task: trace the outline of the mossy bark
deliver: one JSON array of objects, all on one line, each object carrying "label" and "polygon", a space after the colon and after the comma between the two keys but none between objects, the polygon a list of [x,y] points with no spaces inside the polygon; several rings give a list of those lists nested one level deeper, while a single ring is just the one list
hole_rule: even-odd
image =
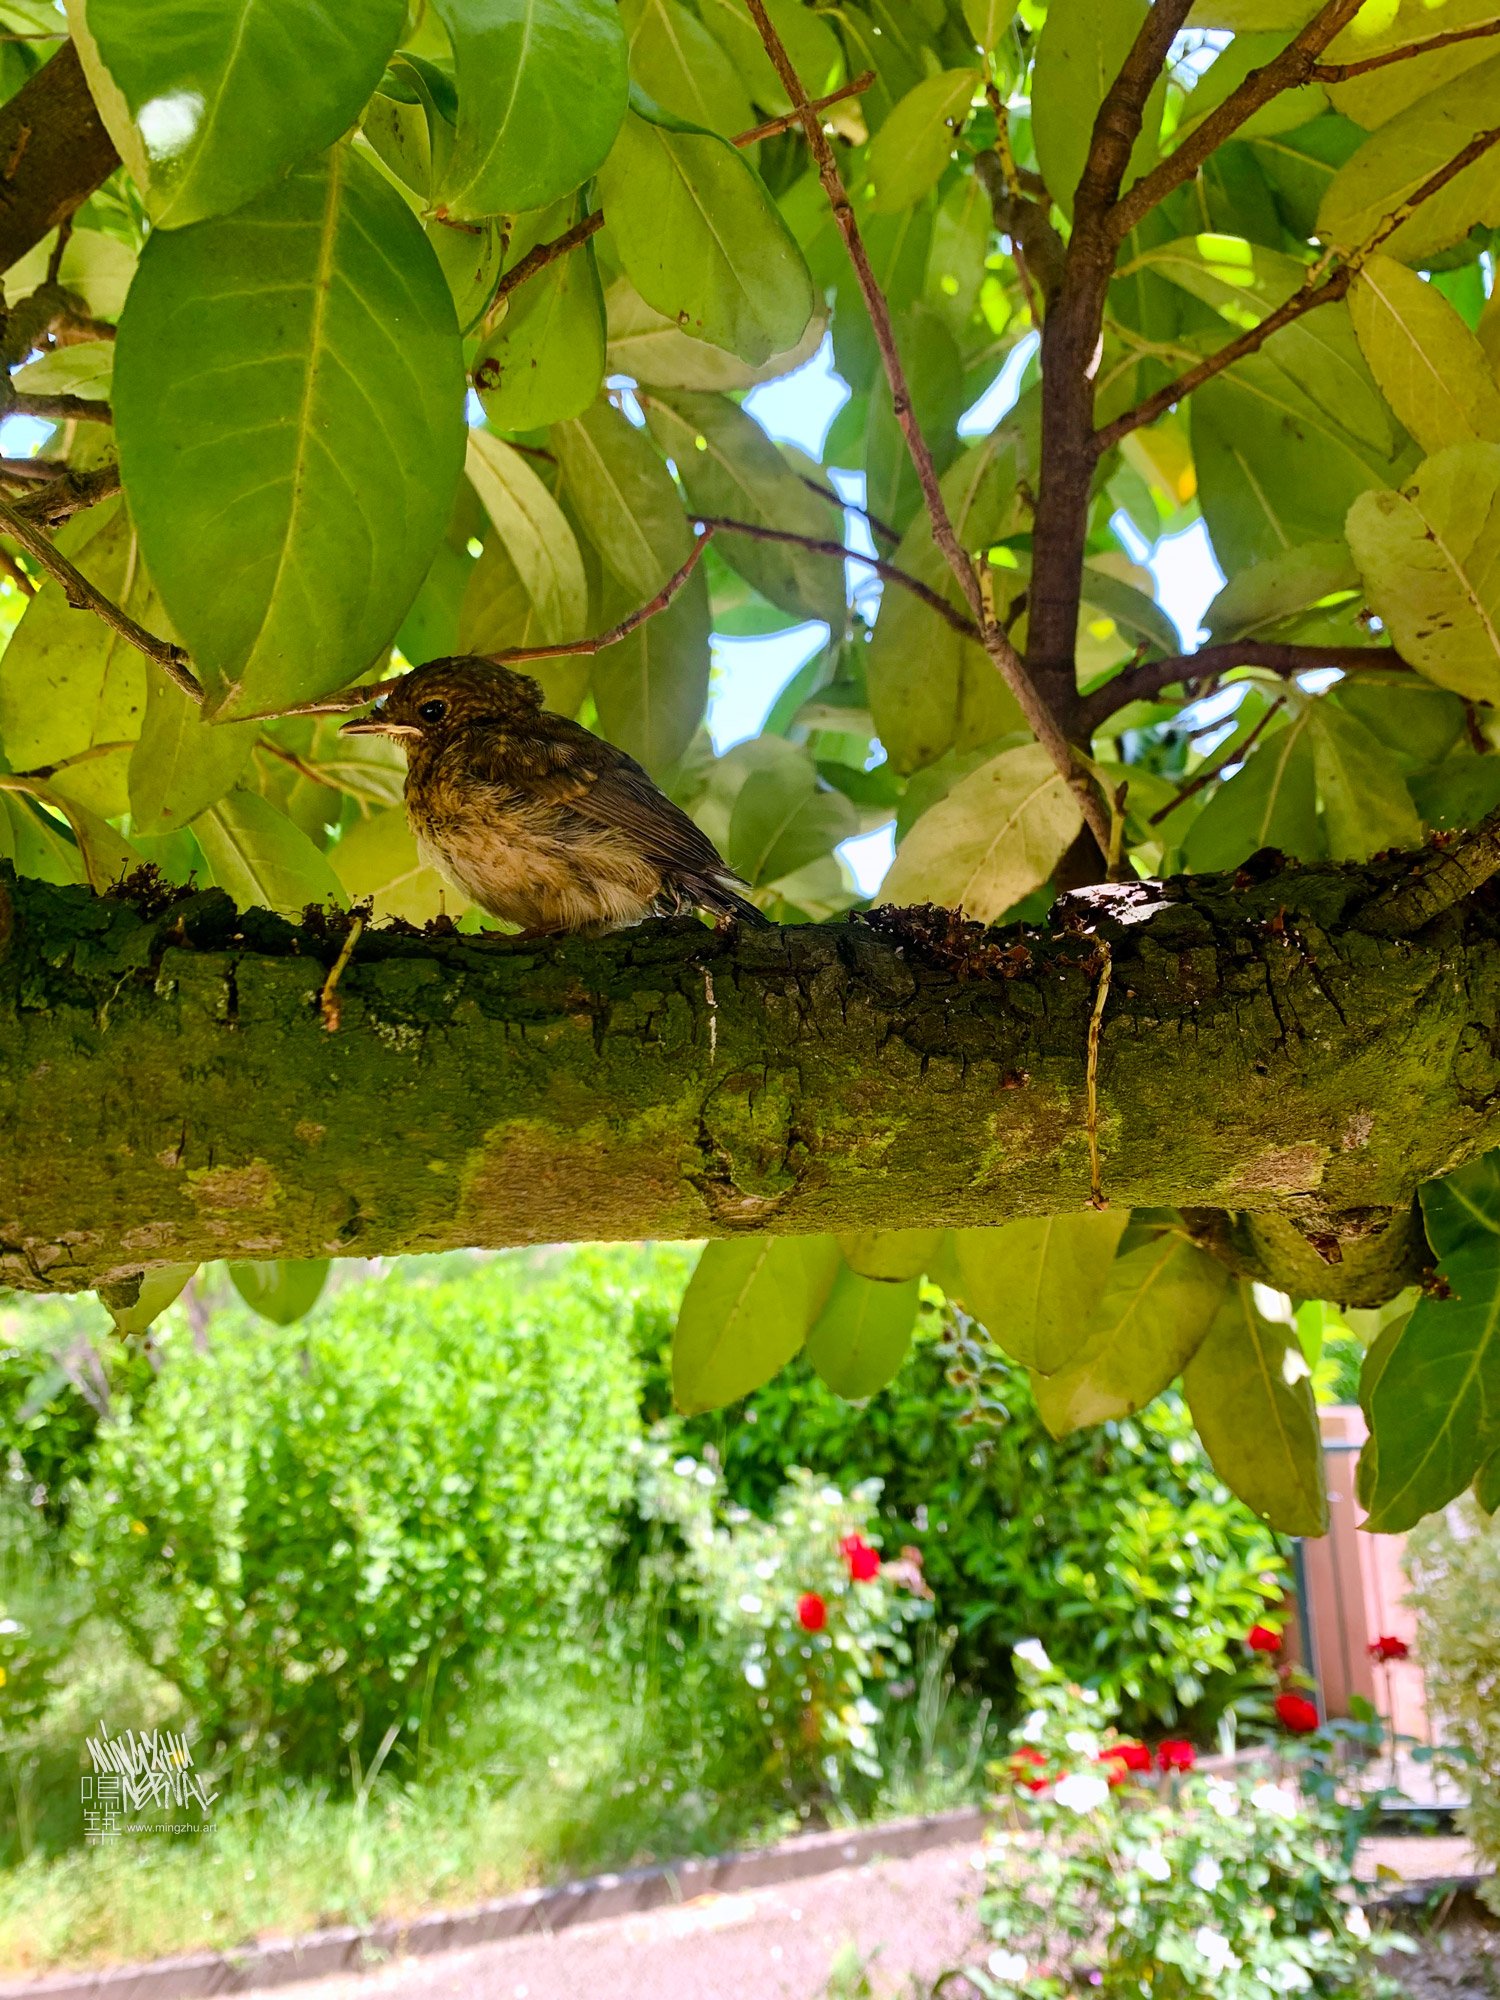
[{"label": "mossy bark", "polygon": [[[1103,1193],[1112,1204],[1213,1210],[1233,1218],[1224,1231],[1273,1278],[1280,1224],[1295,1227],[1297,1290],[1344,1296],[1362,1243],[1409,1208],[1418,1185],[1500,1141],[1500,919],[1483,884],[1404,931],[1391,914],[1414,866],[1408,857],[1362,870],[1267,866],[1237,876],[1092,891],[1067,900],[1044,931],[981,934],[942,913],[890,913],[813,927],[715,933],[689,921],[655,924],[605,939],[541,943],[366,931],[339,981],[340,1025],[329,1033],[318,1001],[345,919],[296,928],[262,912],[240,917],[216,891],[156,908],[0,876],[0,1284],[48,1291],[124,1283],[151,1264],[221,1257],[367,1255],[547,1241],[971,1225],[1084,1206],[1090,1195],[1088,1041],[1107,950],[1110,978],[1100,1032],[1097,1091]],[[1362,1297],[1405,1281],[1410,1254],[1364,1285]]]}]

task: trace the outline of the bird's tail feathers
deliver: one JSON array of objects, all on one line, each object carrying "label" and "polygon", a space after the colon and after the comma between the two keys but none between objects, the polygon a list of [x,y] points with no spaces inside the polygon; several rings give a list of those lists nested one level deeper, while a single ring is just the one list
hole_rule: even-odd
[{"label": "bird's tail feathers", "polygon": [[718,917],[729,918],[753,927],[772,927],[772,920],[733,887],[729,877],[699,877],[691,885],[691,892],[699,907]]}]

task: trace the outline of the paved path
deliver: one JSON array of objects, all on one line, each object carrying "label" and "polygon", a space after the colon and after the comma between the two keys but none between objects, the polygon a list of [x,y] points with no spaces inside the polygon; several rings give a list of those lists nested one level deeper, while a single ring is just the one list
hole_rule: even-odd
[{"label": "paved path", "polygon": [[704,2000],[820,2000],[837,1952],[852,1942],[860,1954],[880,1953],[870,1971],[877,1992],[895,1995],[913,1972],[930,1981],[948,1966],[963,1962],[976,1936],[971,1912],[980,1882],[973,1848],[944,1849],[897,1861],[879,1861],[778,1888],[700,1899],[684,1906],[582,1926],[553,1937],[531,1937],[399,1962],[367,1974],[310,1982],[292,1988],[297,2000]]}]

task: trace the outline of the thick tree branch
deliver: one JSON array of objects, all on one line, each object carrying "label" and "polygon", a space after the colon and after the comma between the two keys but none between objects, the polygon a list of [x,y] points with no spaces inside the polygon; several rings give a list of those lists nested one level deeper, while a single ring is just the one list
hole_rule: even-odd
[{"label": "thick tree branch", "polygon": [[211,892],[162,905],[0,878],[0,1285],[55,1291],[125,1281],[151,1264],[214,1257],[364,1255],[514,1243],[964,1225],[1082,1208],[1089,1197],[1088,1052],[1103,941],[1113,969],[1097,1050],[1098,1142],[1105,1188],[1114,1204],[1249,1210],[1337,1240],[1408,1204],[1416,1185],[1500,1142],[1500,1045],[1474,1027],[1500,1020],[1500,916],[1450,881],[1391,943],[1392,895],[1448,861],[1435,851],[1388,862],[1094,889],[1062,905],[1046,928],[989,934],[942,911],[883,912],[826,925],[716,933],[689,921],[657,922],[605,939],[527,942],[367,928],[339,980],[340,1032],[328,1035],[318,1003],[350,921],[332,914],[300,929]]},{"label": "thick tree branch", "polygon": [[1187,135],[1180,146],[1154,169],[1139,180],[1116,202],[1111,222],[1117,240],[1122,239],[1172,191],[1194,176],[1201,165],[1257,111],[1283,92],[1306,83],[1323,51],[1357,14],[1364,0],[1328,0],[1307,26],[1270,62],[1255,70]]},{"label": "thick tree branch", "polygon": [[1082,703],[1081,714],[1091,733],[1098,731],[1115,715],[1135,702],[1150,700],[1169,688],[1194,686],[1215,679],[1236,668],[1258,668],[1290,679],[1307,672],[1336,668],[1346,671],[1374,668],[1410,669],[1398,653],[1385,647],[1303,645],[1248,639],[1203,647],[1190,654],[1152,660],[1127,669],[1098,688]]},{"label": "thick tree branch", "polygon": [[70,216],[119,164],[118,155],[98,115],[74,45],[67,41],[0,109],[0,270],[6,270]]},{"label": "thick tree branch", "polygon": [[[1031,731],[1075,793],[1085,818],[1101,842],[1108,839],[1108,818],[1096,790],[1077,759],[1057,713],[1035,681],[986,602],[976,565],[960,542],[941,489],[933,457],[916,416],[887,301],[874,274],[851,203],[831,147],[813,105],[762,0],[746,0],[749,10],[788,97],[798,112],[825,193],[859,284],[891,393],[893,411],[920,484],[935,543],[957,579],[984,648],[1013,695]],[[1159,0],[1159,5],[1186,8],[1189,0]]]}]

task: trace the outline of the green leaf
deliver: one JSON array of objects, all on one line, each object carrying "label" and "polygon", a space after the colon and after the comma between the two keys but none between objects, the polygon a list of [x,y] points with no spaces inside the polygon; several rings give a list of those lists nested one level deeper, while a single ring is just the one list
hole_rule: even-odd
[{"label": "green leaf", "polygon": [[[843,542],[843,517],[839,505],[818,499],[802,482],[758,423],[725,398],[658,391],[644,400],[648,426],[664,452],[673,460],[695,511],[788,530],[813,538]],[[841,631],[844,619],[845,590],[842,560],[720,532],[715,545],[719,554],[771,603],[800,618],[816,618]]]},{"label": "green leaf", "polygon": [[350,827],[328,853],[329,864],[351,902],[371,901],[376,920],[397,918],[421,925],[442,914],[457,918],[466,907],[461,894],[419,855],[403,809],[397,808],[374,813]]},{"label": "green leaf", "polygon": [[685,1416],[724,1407],[769,1380],[800,1348],[827,1300],[839,1268],[838,1246],[832,1236],[746,1237],[710,1242],[704,1249],[682,1301],[672,1341],[673,1397]]},{"label": "green leaf", "polygon": [[1493,1516],[1500,1510],[1500,1450],[1496,1450],[1482,1465],[1473,1483],[1474,1496],[1477,1504],[1486,1515]]},{"label": "green leaf", "polygon": [[1083,825],[1078,801],[1044,749],[1035,743],[1002,752],[960,781],[944,799],[919,819],[899,849],[882,889],[883,900],[899,904],[931,901],[957,909],[982,922],[993,922],[1046,880]]},{"label": "green leaf", "polygon": [[782,879],[822,856],[859,830],[857,810],[844,795],[820,786],[813,765],[802,759],[787,759],[753,771],[739,790],[730,820],[726,858],[731,868],[753,888]]},{"label": "green leaf", "polygon": [[961,1229],[953,1233],[965,1307],[984,1324],[997,1344],[1015,1361],[1041,1375],[1053,1375],[1072,1359],[1084,1341],[1110,1279],[1117,1249],[1130,1217],[1128,1210],[1032,1217],[995,1228]]},{"label": "green leaf", "polygon": [[608,337],[607,366],[610,375],[624,375],[647,387],[705,392],[743,390],[791,373],[815,355],[827,331],[826,314],[815,312],[797,346],[756,366],[684,333],[676,323],[649,306],[625,277],[610,287],[606,295]]},{"label": "green leaf", "polygon": [[[708,589],[700,567],[666,609],[646,621],[632,634],[599,653],[593,662],[592,687],[601,732],[657,776],[663,779],[691,743],[707,707],[711,667],[711,614]],[[623,594],[605,594],[605,623],[614,623],[637,606]]]},{"label": "green leaf", "polygon": [[1362,1469],[1361,1490],[1371,1532],[1402,1532],[1460,1494],[1500,1445],[1500,1157],[1493,1153],[1421,1191],[1424,1218],[1448,1297],[1422,1296],[1407,1322],[1370,1352],[1361,1393],[1370,1422],[1374,1464]]},{"label": "green leaf", "polygon": [[0,791],[0,814],[5,822],[0,827],[0,843],[5,846],[19,876],[60,884],[82,884],[89,880],[81,850],[63,823],[17,792]]},{"label": "green leaf", "polygon": [[153,666],[147,676],[144,722],[129,764],[129,796],[133,831],[153,838],[185,825],[235,787],[249,760],[260,726],[254,722],[218,724],[205,722],[200,706]]},{"label": "green leaf", "polygon": [[1336,860],[1365,861],[1378,852],[1393,848],[1416,848],[1422,844],[1422,828],[1396,756],[1354,716],[1320,699],[1312,704],[1309,721],[1316,775],[1330,854]]},{"label": "green leaf", "polygon": [[1281,1533],[1305,1536],[1325,1535],[1329,1526],[1321,1434],[1308,1365],[1293,1327],[1265,1320],[1256,1309],[1250,1284],[1237,1281],[1183,1372],[1183,1389],[1201,1440],[1216,1471],[1237,1496]]},{"label": "green leaf", "polygon": [[1428,453],[1479,440],[1500,443],[1500,391],[1479,341],[1439,291],[1392,258],[1377,253],[1358,270],[1349,295],[1355,329],[1371,370],[1399,419]]},{"label": "green leaf", "polygon": [[459,107],[456,141],[440,189],[450,215],[469,218],[541,208],[571,192],[598,170],[610,150],[625,113],[628,96],[627,52],[619,11],[612,0],[434,0],[452,39]]},{"label": "green leaf", "polygon": [[1284,728],[1268,733],[1235,775],[1219,785],[1193,823],[1184,842],[1183,860],[1190,872],[1230,871],[1261,848],[1271,848],[1304,860],[1318,859],[1323,849],[1316,808],[1316,771],[1306,712]]},{"label": "green leaf", "polygon": [[619,14],[629,41],[629,65],[632,81],[656,104],[680,120],[730,139],[756,124],[753,108],[740,70],[699,17],[679,0],[621,0]]},{"label": "green leaf", "polygon": [[[491,559],[484,589],[485,615],[482,626],[476,602],[479,572],[472,578],[460,618],[460,643],[468,650],[491,652],[505,645],[558,644],[583,636],[588,620],[588,587],[577,539],[556,500],[517,451],[481,429],[468,433],[467,473],[495,530],[507,570],[498,574]],[[487,547],[481,570],[492,553]]]},{"label": "green leaf", "polygon": [[[50,765],[104,744],[130,744],[140,732],[146,689],[145,659],[90,610],[71,608],[59,584],[49,580],[28,604],[0,659],[0,735],[10,767],[19,772]],[[58,547],[104,594],[149,625],[152,595],[139,561],[134,530],[123,504],[108,503],[69,522],[58,539]],[[114,816],[126,810],[125,775],[129,748],[58,771],[53,788],[98,813]]]},{"label": "green leaf", "polygon": [[1128,636],[1133,646],[1142,642],[1170,657],[1180,645],[1179,631],[1157,602],[1142,590],[1110,574],[1093,564],[1085,563],[1082,575],[1082,592],[1085,617],[1089,610],[1106,615]]},{"label": "green leaf", "polygon": [[956,144],[956,131],[962,127],[982,79],[977,69],[945,70],[925,79],[905,95],[882,124],[868,151],[866,168],[874,187],[873,209],[891,214],[919,202],[937,185],[948,165]]},{"label": "green leaf", "polygon": [[1051,1433],[1059,1438],[1083,1426],[1134,1414],[1167,1387],[1190,1359],[1218,1311],[1228,1279],[1224,1267],[1173,1229],[1164,1230],[1115,1259],[1103,1297],[1090,1323],[1087,1337],[1072,1361],[1053,1376],[1033,1378],[1039,1412]]},{"label": "green leaf", "polygon": [[985,52],[993,51],[1008,28],[1016,12],[1017,0],[961,0],[964,19],[977,46]]},{"label": "green leaf", "polygon": [[1500,702],[1500,445],[1482,443],[1452,447],[1426,460],[1403,492],[1368,492],[1353,503],[1346,531],[1372,608],[1378,614],[1403,658],[1438,685],[1475,700]]},{"label": "green leaf", "polygon": [[195,1263],[175,1263],[151,1267],[143,1275],[137,1300],[130,1306],[110,1304],[107,1299],[101,1299],[109,1312],[116,1332],[127,1337],[144,1335],[154,1322],[180,1295],[200,1267]]},{"label": "green leaf", "polygon": [[1284,622],[1310,612],[1326,598],[1359,589],[1359,575],[1347,543],[1341,540],[1297,546],[1254,564],[1232,576],[1211,602],[1203,621],[1214,642],[1266,634]]},{"label": "green leaf", "polygon": [[937,1259],[946,1232],[942,1230],[885,1230],[871,1229],[838,1236],[839,1247],[847,1265],[862,1276],[881,1281],[901,1281],[922,1276]]},{"label": "green leaf", "polygon": [[[1462,151],[1467,143],[1492,126],[1500,83],[1500,58],[1493,58],[1428,94],[1373,133],[1337,173],[1324,196],[1317,220],[1317,233],[1329,247],[1347,252],[1364,245],[1417,188]],[[1413,264],[1457,242],[1477,223],[1492,225],[1500,221],[1500,153],[1492,147],[1420,206],[1381,246],[1389,255]]]},{"label": "green leaf", "polygon": [[[1485,36],[1404,59],[1332,87],[1330,94],[1337,109],[1372,132],[1418,101],[1493,55],[1495,44]],[[1337,63],[1357,61],[1422,42],[1435,34],[1431,0],[1383,0],[1378,7],[1362,7],[1353,22],[1328,47],[1324,59]],[[1496,19],[1494,0],[1442,0],[1441,25],[1445,32]]]},{"label": "green leaf", "polygon": [[[108,821],[58,792],[51,784],[27,779],[26,788],[32,800],[64,816],[75,843],[82,877],[98,895],[108,892],[139,867],[142,857]],[[16,841],[18,872],[31,872],[24,864],[23,849],[20,840]],[[74,874],[49,874],[47,879],[78,879]],[[34,820],[46,826],[45,816],[37,813]]]},{"label": "green leaf", "polygon": [[112,381],[114,357],[114,340],[80,340],[51,350],[15,370],[11,378],[16,389],[26,394],[74,393],[96,400],[108,400]]},{"label": "green leaf", "polygon": [[870,1397],[886,1386],[896,1374],[909,1348],[920,1301],[920,1278],[897,1282],[873,1280],[844,1265],[838,1271],[826,1306],[806,1335],[806,1355],[822,1381],[837,1395],[852,1402]]},{"label": "green leaf", "polygon": [[329,904],[347,908],[348,899],[327,858],[297,826],[257,793],[237,788],[198,817],[193,828],[215,885],[224,890],[240,909],[266,908],[295,920],[307,906]]},{"label": "green leaf", "polygon": [[814,313],[815,297],[803,255],[753,169],[732,145],[712,134],[670,129],[631,113],[599,175],[598,188],[623,265],[642,298],[689,333],[757,365],[796,346]]},{"label": "green leaf", "polygon": [[404,25],[404,0],[226,0],[221,6],[189,0],[68,0],[69,22],[101,116],[159,227],[178,227],[234,210],[332,143],[354,122],[377,84]]},{"label": "green leaf", "polygon": [[[753,100],[769,112],[779,114],[791,110],[790,102],[743,0],[700,0],[699,11],[707,27],[723,47]],[[766,0],[766,9],[809,96],[815,98],[831,91],[844,76],[843,53],[829,20],[814,13],[799,0]],[[725,127],[728,137],[737,128]]]},{"label": "green leaf", "polygon": [[216,712],[271,708],[330,692],[378,659],[403,618],[448,524],[463,450],[463,360],[449,292],[416,220],[375,168],[340,147],[231,216],[149,237],[118,333],[114,399],[122,472],[151,578],[204,677]]},{"label": "green leaf", "polygon": [[[1054,201],[1070,217],[1098,111],[1119,73],[1147,12],[1145,0],[1051,0],[1034,62],[1031,104],[1034,142],[1041,172]],[[1166,85],[1164,75],[1152,90],[1125,178],[1127,185],[1153,165]]]},{"label": "green leaf", "polygon": [[293,1324],[313,1308],[323,1290],[330,1267],[329,1260],[268,1260],[252,1262],[230,1262],[226,1267],[231,1282],[242,1299],[258,1316],[280,1326]]},{"label": "green leaf", "polygon": [[567,500],[614,576],[640,606],[651,599],[687,557],[694,539],[668,470],[646,436],[635,428],[605,399],[576,419],[553,427],[552,443],[562,469]]},{"label": "green leaf", "polygon": [[[524,432],[579,415],[593,403],[600,389],[605,371],[605,314],[592,242],[549,264],[514,292],[499,330],[481,347],[472,375],[490,421],[498,430]],[[566,226],[566,207],[551,211],[560,231]]]}]

